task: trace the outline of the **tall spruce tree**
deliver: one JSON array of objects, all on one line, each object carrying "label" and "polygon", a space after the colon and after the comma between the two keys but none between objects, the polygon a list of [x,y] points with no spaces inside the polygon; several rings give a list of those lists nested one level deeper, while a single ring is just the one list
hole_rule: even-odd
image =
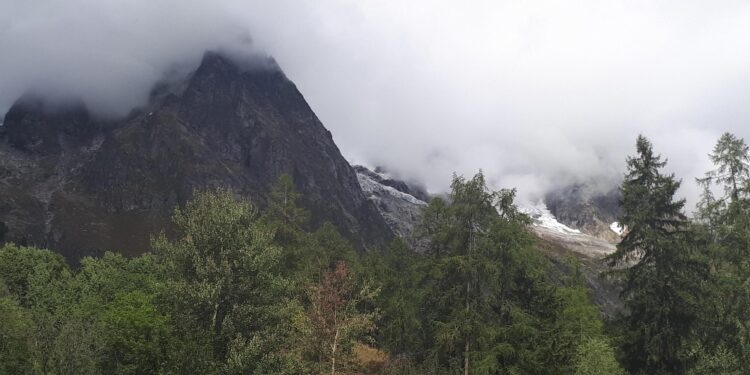
[{"label": "tall spruce tree", "polygon": [[495,206],[495,194],[487,188],[484,175],[480,172],[469,181],[455,175],[451,187],[450,224],[444,230],[449,232],[446,257],[442,258],[442,270],[446,277],[442,280],[445,296],[449,299],[443,302],[451,311],[444,320],[437,321],[438,329],[438,340],[448,347],[461,347],[463,351],[463,371],[465,375],[469,374],[471,362],[473,346],[484,331],[482,322],[488,312],[489,307],[482,295],[483,284],[493,281],[492,276],[486,279],[480,276],[480,268],[484,262],[482,258],[485,252],[478,248],[493,222],[499,216]]},{"label": "tall spruce tree", "polygon": [[425,209],[424,234],[429,235],[431,253],[429,270],[426,274],[425,286],[429,291],[425,297],[426,325],[426,342],[436,343],[430,350],[437,368],[453,372],[484,374],[499,373],[546,373],[540,365],[542,351],[538,343],[545,329],[542,316],[551,317],[556,306],[554,292],[542,277],[545,273],[537,255],[532,249],[533,241],[526,228],[529,218],[518,211],[514,204],[515,190],[492,191],[487,186],[481,171],[470,180],[455,175],[447,201],[437,200]]},{"label": "tall spruce tree", "polygon": [[[750,343],[747,338],[750,331],[750,263],[750,197],[748,193],[748,183],[750,179],[748,164],[750,159],[748,147],[744,140],[726,132],[719,139],[710,157],[716,168],[706,173],[704,178],[698,179],[698,183],[704,186],[705,192],[698,206],[697,216],[702,219],[700,227],[708,234],[705,247],[711,261],[712,279],[715,283],[711,298],[705,305],[706,313],[711,314],[716,322],[717,330],[707,335],[707,342],[698,354],[699,365],[715,359],[730,356],[738,360],[725,362],[736,363],[737,371],[750,365]],[[724,195],[717,198],[713,197],[711,188],[717,185],[724,190]]]},{"label": "tall spruce tree", "polygon": [[724,133],[718,141],[709,157],[716,166],[716,170],[707,173],[707,178],[712,178],[716,182],[724,185],[724,190],[732,201],[736,201],[740,196],[741,192],[746,190],[746,186],[747,182],[750,177],[750,158],[748,154],[748,147],[742,138],[738,138],[730,133]]},{"label": "tall spruce tree", "polygon": [[[717,231],[723,220],[731,219],[734,215],[726,216],[731,211],[735,211],[741,207],[729,207],[734,203],[740,203],[740,199],[747,197],[750,178],[750,156],[749,149],[744,140],[729,133],[724,133],[719,139],[709,157],[717,169],[706,172],[703,178],[697,178],[696,181],[702,189],[701,199],[698,203],[696,216],[714,236],[718,235]],[[726,194],[717,198],[712,188],[717,185],[721,186]]]},{"label": "tall spruce tree", "polygon": [[631,371],[652,374],[669,374],[684,373],[687,365],[687,351],[698,322],[697,301],[700,296],[700,278],[705,277],[705,269],[702,264],[694,259],[686,217],[682,212],[685,203],[684,199],[675,199],[675,194],[680,185],[673,175],[662,172],[667,162],[659,155],[654,154],[651,142],[642,135],[637,138],[636,146],[637,156],[627,158],[627,173],[620,189],[622,196],[622,213],[619,221],[627,232],[615,251],[609,258],[609,262],[623,277],[622,297],[628,313],[623,319],[626,332],[623,349],[627,366]]}]

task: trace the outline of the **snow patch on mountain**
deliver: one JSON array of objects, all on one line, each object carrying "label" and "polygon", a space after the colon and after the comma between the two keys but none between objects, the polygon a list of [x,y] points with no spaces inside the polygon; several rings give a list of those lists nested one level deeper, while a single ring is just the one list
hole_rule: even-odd
[{"label": "snow patch on mountain", "polygon": [[544,228],[558,233],[570,235],[581,235],[582,233],[580,230],[569,227],[559,222],[550,211],[544,202],[537,202],[536,204],[530,205],[519,205],[519,210],[531,217],[533,221],[532,225],[538,227]]},{"label": "snow patch on mountain", "polygon": [[[374,194],[380,195],[385,194],[412,204],[426,207],[427,203],[409,194],[404,193],[390,186],[384,185],[367,175],[362,173],[357,173],[357,177],[361,187],[364,192],[371,196]],[[388,178],[381,173],[377,173],[384,178]]]},{"label": "snow patch on mountain", "polygon": [[621,226],[619,222],[614,222],[610,224],[610,229],[614,232],[620,236],[622,236],[624,233],[624,228]]},{"label": "snow patch on mountain", "polygon": [[[422,209],[427,206],[426,202],[408,193],[413,190],[402,181],[390,179],[385,173],[377,173],[361,166],[355,166],[358,181],[364,194],[374,205],[394,233],[403,239],[411,246],[418,251],[425,246],[413,235],[421,218]],[[403,191],[388,185],[392,184],[397,187],[401,187]]]}]

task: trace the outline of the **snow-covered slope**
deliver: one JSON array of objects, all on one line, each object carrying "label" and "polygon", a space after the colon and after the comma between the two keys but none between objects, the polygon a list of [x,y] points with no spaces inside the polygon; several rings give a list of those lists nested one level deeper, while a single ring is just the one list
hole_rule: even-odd
[{"label": "snow-covered slope", "polygon": [[534,226],[543,228],[563,234],[574,235],[578,235],[582,234],[580,230],[571,228],[561,223],[555,218],[547,207],[543,202],[538,202],[537,204],[531,205],[523,205],[519,207],[522,212],[530,216],[533,220],[533,224]]},{"label": "snow-covered slope", "polygon": [[[414,205],[425,206],[427,205],[427,203],[409,194],[400,191],[390,186],[384,185],[372,177],[363,173],[358,172],[357,175],[359,183],[365,193],[381,196],[388,196],[398,200],[402,200]],[[377,174],[383,176],[383,178],[388,178],[381,174]]]},{"label": "snow-covered slope", "polygon": [[354,166],[359,183],[366,197],[373,202],[378,210],[394,233],[414,245],[412,235],[420,219],[422,208],[426,206],[426,202],[408,193],[387,185],[392,184],[406,191],[411,191],[409,186],[382,173],[377,173],[360,166]]},{"label": "snow-covered slope", "polygon": [[559,222],[551,213],[543,202],[541,202],[531,205],[521,205],[518,209],[532,217],[533,221],[531,229],[541,238],[556,244],[567,250],[575,252],[584,255],[588,257],[601,258],[615,251],[615,246],[611,243],[596,237],[583,233],[579,230],[567,226]]},{"label": "snow-covered slope", "polygon": [[[372,201],[391,228],[396,234],[408,241],[413,240],[413,233],[420,219],[422,208],[426,206],[426,202],[400,190],[386,184],[395,181],[389,176],[382,173],[377,173],[363,167],[355,166],[359,183],[367,198]],[[614,251],[615,247],[612,243],[584,233],[559,222],[542,201],[534,204],[522,204],[518,206],[520,210],[530,216],[533,220],[531,228],[538,237],[555,244],[565,249],[582,255],[586,257],[600,259]]]}]

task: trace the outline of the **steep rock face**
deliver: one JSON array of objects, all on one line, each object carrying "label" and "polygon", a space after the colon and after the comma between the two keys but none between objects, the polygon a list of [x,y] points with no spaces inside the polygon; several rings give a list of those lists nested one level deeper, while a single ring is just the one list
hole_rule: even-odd
[{"label": "steep rock face", "polygon": [[575,184],[550,192],[545,197],[545,204],[557,220],[566,225],[579,230],[585,233],[612,242],[619,241],[619,235],[609,227],[616,221],[619,214],[619,203],[620,195],[618,189],[612,189],[605,193],[601,193],[583,184]]},{"label": "steep rock face", "polygon": [[363,194],[354,171],[342,156],[330,136],[294,85],[271,59],[242,67],[216,53],[207,53],[198,69],[184,83],[156,92],[149,106],[120,121],[105,123],[93,119],[82,106],[71,110],[49,110],[34,101],[24,100],[10,109],[0,130],[0,220],[8,229],[5,239],[58,249],[70,258],[110,249],[135,254],[147,250],[149,236],[167,227],[172,209],[190,198],[195,190],[211,187],[227,187],[263,206],[270,186],[283,173],[290,173],[303,197],[303,205],[311,211],[314,226],[330,220],[362,249],[382,246],[392,238],[393,234],[372,203]]}]

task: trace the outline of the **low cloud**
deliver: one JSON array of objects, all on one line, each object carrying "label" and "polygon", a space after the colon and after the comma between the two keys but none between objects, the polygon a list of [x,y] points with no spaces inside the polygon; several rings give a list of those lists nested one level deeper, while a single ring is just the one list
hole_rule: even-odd
[{"label": "low cloud", "polygon": [[144,101],[152,84],[166,73],[193,69],[205,49],[263,50],[273,55],[306,97],[345,154],[353,162],[384,166],[400,176],[422,181],[433,192],[447,189],[452,171],[469,175],[482,168],[494,186],[517,186],[525,199],[534,199],[553,186],[578,181],[597,181],[607,186],[624,173],[626,155],[633,153],[636,135],[642,133],[652,139],[656,150],[669,158],[669,169],[685,180],[680,193],[694,202],[697,192],[692,179],[710,168],[706,155],[723,130],[746,138],[750,137],[748,95],[750,84],[750,5],[737,1],[533,1],[356,1],[336,0],[218,1],[134,0],[128,1],[40,0],[0,3],[0,110],[6,109],[19,94],[32,89],[51,97],[78,96],[99,111],[121,115]]}]

